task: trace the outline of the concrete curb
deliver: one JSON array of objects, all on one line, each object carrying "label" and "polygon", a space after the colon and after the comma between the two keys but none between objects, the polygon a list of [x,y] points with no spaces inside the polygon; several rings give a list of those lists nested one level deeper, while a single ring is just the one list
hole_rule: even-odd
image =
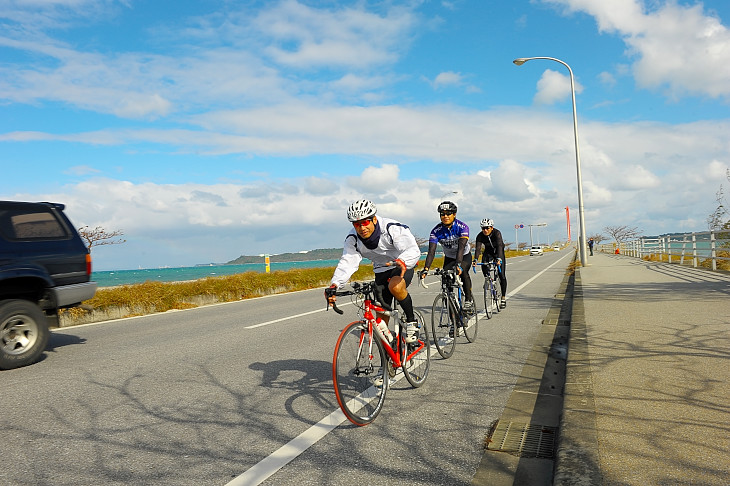
[{"label": "concrete curb", "polygon": [[[543,322],[531,351],[527,358],[502,415],[493,426],[486,440],[485,452],[471,484],[475,486],[512,486],[516,485],[547,486],[553,484],[555,465],[555,451],[563,407],[563,394],[566,370],[573,296],[574,273],[567,271]],[[526,443],[526,447],[513,447],[509,435],[513,429],[522,434],[521,443]]]},{"label": "concrete curb", "polygon": [[580,268],[576,268],[572,298],[569,341],[564,392],[563,412],[561,417],[553,484],[563,486],[602,485],[602,480],[598,457],[598,443],[596,427],[596,412],[591,374],[590,358],[588,347]]}]

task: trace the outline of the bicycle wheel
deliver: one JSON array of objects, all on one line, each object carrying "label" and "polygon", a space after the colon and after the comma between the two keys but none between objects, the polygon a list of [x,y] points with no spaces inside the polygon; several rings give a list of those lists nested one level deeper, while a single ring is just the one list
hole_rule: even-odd
[{"label": "bicycle wheel", "polygon": [[501,311],[500,303],[501,293],[501,288],[499,282],[499,276],[495,270],[495,274],[493,279],[493,293],[492,291],[494,307],[497,313]]},{"label": "bicycle wheel", "polygon": [[435,299],[432,306],[431,319],[431,324],[433,341],[439,354],[445,359],[448,359],[453,353],[456,341],[454,336],[455,326],[455,318],[453,306],[446,293],[441,293]]},{"label": "bicycle wheel", "polygon": [[381,341],[374,335],[371,343],[368,333],[368,324],[364,321],[356,321],[347,325],[340,334],[335,349],[333,360],[333,377],[335,394],[339,405],[346,417],[353,423],[360,426],[366,425],[373,421],[382,409],[388,387],[387,360]]},{"label": "bicycle wheel", "polygon": [[493,305],[492,288],[494,284],[487,275],[485,279],[483,290],[484,290],[484,296],[485,312],[487,319],[491,319],[493,312]]},{"label": "bicycle wheel", "polygon": [[426,381],[430,367],[430,344],[428,334],[423,317],[419,312],[414,310],[414,314],[418,323],[419,327],[417,334],[418,340],[409,344],[405,342],[405,332],[399,334],[401,341],[401,350],[403,350],[401,358],[403,372],[408,382],[414,387],[419,387]]},{"label": "bicycle wheel", "polygon": [[472,294],[472,311],[464,311],[463,319],[464,323],[463,331],[467,341],[471,343],[475,342],[477,336],[478,322],[478,312],[475,301]]}]

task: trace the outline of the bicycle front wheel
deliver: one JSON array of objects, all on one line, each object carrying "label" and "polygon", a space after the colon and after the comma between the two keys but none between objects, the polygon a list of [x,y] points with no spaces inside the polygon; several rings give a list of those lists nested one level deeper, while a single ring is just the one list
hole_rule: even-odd
[{"label": "bicycle front wheel", "polygon": [[369,424],[375,419],[382,409],[388,387],[387,362],[386,355],[381,342],[375,335],[371,336],[368,332],[368,324],[364,321],[356,321],[347,325],[340,334],[335,349],[333,360],[333,377],[335,394],[339,405],[345,415],[352,423],[361,426]]},{"label": "bicycle front wheel", "polygon": [[492,294],[494,282],[490,280],[489,276],[486,275],[484,285],[484,296],[485,312],[487,319],[491,319],[493,312],[493,299]]},{"label": "bicycle front wheel", "polygon": [[466,339],[471,343],[475,342],[477,336],[478,322],[478,311],[476,307],[476,303],[472,295],[472,306],[470,311],[464,311],[464,315],[463,319],[464,323],[464,327],[463,328]]},{"label": "bicycle front wheel", "polygon": [[439,354],[446,360],[453,354],[456,342],[455,337],[455,311],[451,302],[446,293],[440,293],[435,299],[432,306],[431,319],[431,324],[433,341]]},{"label": "bicycle front wheel", "polygon": [[419,312],[414,310],[414,314],[418,323],[419,329],[416,335],[418,340],[409,344],[405,342],[405,333],[400,334],[402,354],[401,356],[402,368],[407,381],[414,387],[419,387],[426,381],[430,367],[430,344],[428,334],[423,317]]},{"label": "bicycle front wheel", "polygon": [[500,301],[501,299],[501,288],[499,283],[499,277],[496,273],[493,280],[493,294],[492,292],[493,297],[494,307],[497,313],[501,311]]}]

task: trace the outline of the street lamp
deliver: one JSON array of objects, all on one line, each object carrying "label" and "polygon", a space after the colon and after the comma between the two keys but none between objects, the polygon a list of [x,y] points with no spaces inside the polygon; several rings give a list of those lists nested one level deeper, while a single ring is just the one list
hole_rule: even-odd
[{"label": "street lamp", "polygon": [[577,120],[574,79],[573,72],[569,65],[563,61],[556,58],[548,57],[530,57],[528,58],[519,58],[514,60],[513,63],[519,66],[530,60],[541,59],[549,60],[557,62],[563,65],[568,69],[570,76],[573,116],[577,178],[578,204],[580,230],[579,243],[578,241],[581,266],[586,266],[586,239],[584,213],[581,168],[579,150]]}]

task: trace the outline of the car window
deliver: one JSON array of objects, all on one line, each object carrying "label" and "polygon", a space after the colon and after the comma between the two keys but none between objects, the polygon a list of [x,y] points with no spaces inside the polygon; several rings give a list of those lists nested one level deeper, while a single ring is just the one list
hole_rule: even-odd
[{"label": "car window", "polygon": [[26,240],[57,239],[70,237],[64,226],[60,223],[52,213],[47,211],[27,212],[21,212],[10,210],[0,211],[0,232],[7,240]]}]

